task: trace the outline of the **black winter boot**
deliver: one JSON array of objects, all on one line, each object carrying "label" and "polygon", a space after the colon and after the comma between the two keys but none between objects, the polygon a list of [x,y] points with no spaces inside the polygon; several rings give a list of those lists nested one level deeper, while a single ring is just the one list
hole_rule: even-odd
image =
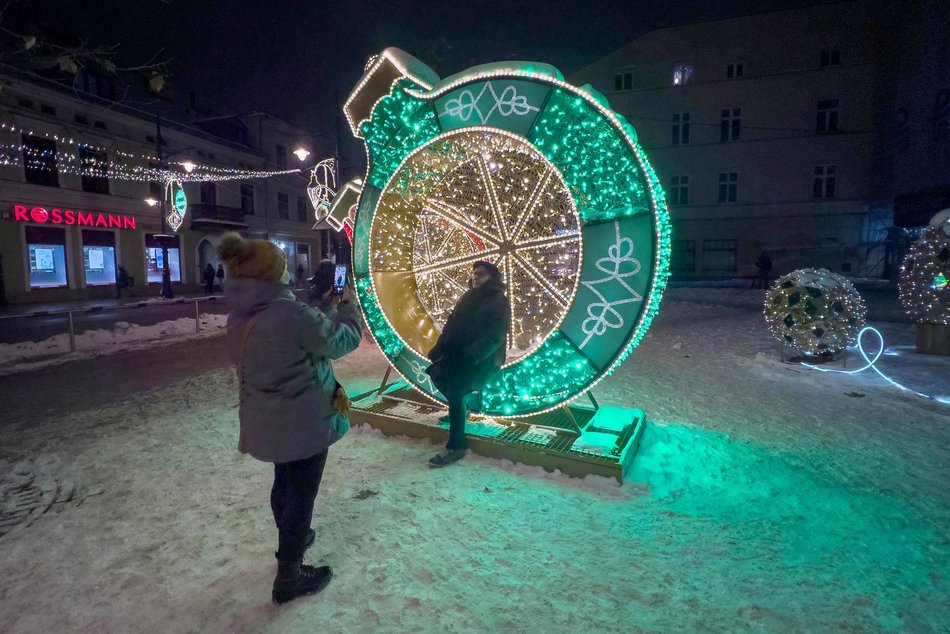
[{"label": "black winter boot", "polygon": [[293,562],[282,562],[278,561],[278,572],[273,584],[272,593],[272,601],[277,604],[282,604],[303,595],[315,594],[323,590],[329,583],[332,578],[332,569],[328,566],[315,567],[303,564],[299,561]]}]

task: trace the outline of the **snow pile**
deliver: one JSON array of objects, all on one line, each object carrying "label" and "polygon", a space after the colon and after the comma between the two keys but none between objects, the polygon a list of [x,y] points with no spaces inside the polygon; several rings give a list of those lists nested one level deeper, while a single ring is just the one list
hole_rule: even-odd
[{"label": "snow pile", "polygon": [[195,318],[186,317],[145,326],[123,321],[115,322],[111,329],[90,330],[75,335],[76,352],[70,352],[70,341],[68,333],[58,334],[40,342],[0,343],[0,374],[12,373],[83,358],[88,358],[121,351],[184,341],[223,334],[227,324],[227,314],[202,313],[199,317],[201,331],[197,332]]}]

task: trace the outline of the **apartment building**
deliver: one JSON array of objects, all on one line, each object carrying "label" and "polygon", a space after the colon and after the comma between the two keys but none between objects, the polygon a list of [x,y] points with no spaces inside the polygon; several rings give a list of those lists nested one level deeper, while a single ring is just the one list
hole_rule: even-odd
[{"label": "apartment building", "polygon": [[756,14],[654,30],[570,76],[571,84],[592,84],[633,124],[667,192],[673,226],[672,274],[683,279],[752,276],[759,253],[769,253],[778,275],[800,267],[822,267],[848,275],[869,275],[868,253],[892,222],[892,181],[884,138],[878,132],[893,113],[895,91],[889,84],[893,66],[882,62],[901,44],[888,36],[887,24],[876,4],[857,0]]}]

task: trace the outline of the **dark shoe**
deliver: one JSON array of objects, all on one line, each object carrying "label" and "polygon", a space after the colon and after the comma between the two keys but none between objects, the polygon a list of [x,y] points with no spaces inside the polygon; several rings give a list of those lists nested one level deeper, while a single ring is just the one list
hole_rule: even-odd
[{"label": "dark shoe", "polygon": [[440,468],[451,464],[461,459],[465,456],[467,449],[447,449],[432,457],[429,461],[429,468]]},{"label": "dark shoe", "polygon": [[333,576],[332,569],[328,566],[316,567],[302,564],[298,562],[290,563],[280,562],[278,569],[278,574],[274,581],[272,591],[272,601],[277,604],[282,604],[301,596],[315,594],[323,590],[329,583]]}]

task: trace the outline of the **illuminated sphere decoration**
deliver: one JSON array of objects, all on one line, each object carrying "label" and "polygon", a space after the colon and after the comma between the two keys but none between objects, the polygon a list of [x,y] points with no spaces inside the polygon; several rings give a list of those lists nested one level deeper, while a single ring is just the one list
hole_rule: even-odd
[{"label": "illuminated sphere decoration", "polygon": [[353,264],[358,298],[370,331],[394,368],[415,388],[429,397],[444,402],[426,373],[426,355],[466,286],[473,262],[485,260],[499,266],[512,309],[506,364],[482,391],[482,410],[489,415],[522,416],[548,410],[575,398],[608,374],[638,345],[657,311],[668,273],[670,231],[664,194],[632,127],[593,88],[568,85],[556,68],[536,62],[505,62],[474,67],[445,79],[405,52],[389,48],[373,58],[343,107],[352,130],[366,145],[368,161],[353,227]]},{"label": "illuminated sphere decoration", "polygon": [[918,322],[946,325],[950,324],[950,286],[947,281],[950,276],[950,217],[950,213],[946,212],[937,216],[914,243],[902,264],[899,282],[899,290],[902,303],[908,313]]},{"label": "illuminated sphere decoration", "polygon": [[856,342],[857,334],[865,323],[866,307],[860,294],[846,278],[825,269],[799,269],[778,279],[766,294],[764,311],[769,330],[785,345],[806,355],[819,356],[833,356]]}]

